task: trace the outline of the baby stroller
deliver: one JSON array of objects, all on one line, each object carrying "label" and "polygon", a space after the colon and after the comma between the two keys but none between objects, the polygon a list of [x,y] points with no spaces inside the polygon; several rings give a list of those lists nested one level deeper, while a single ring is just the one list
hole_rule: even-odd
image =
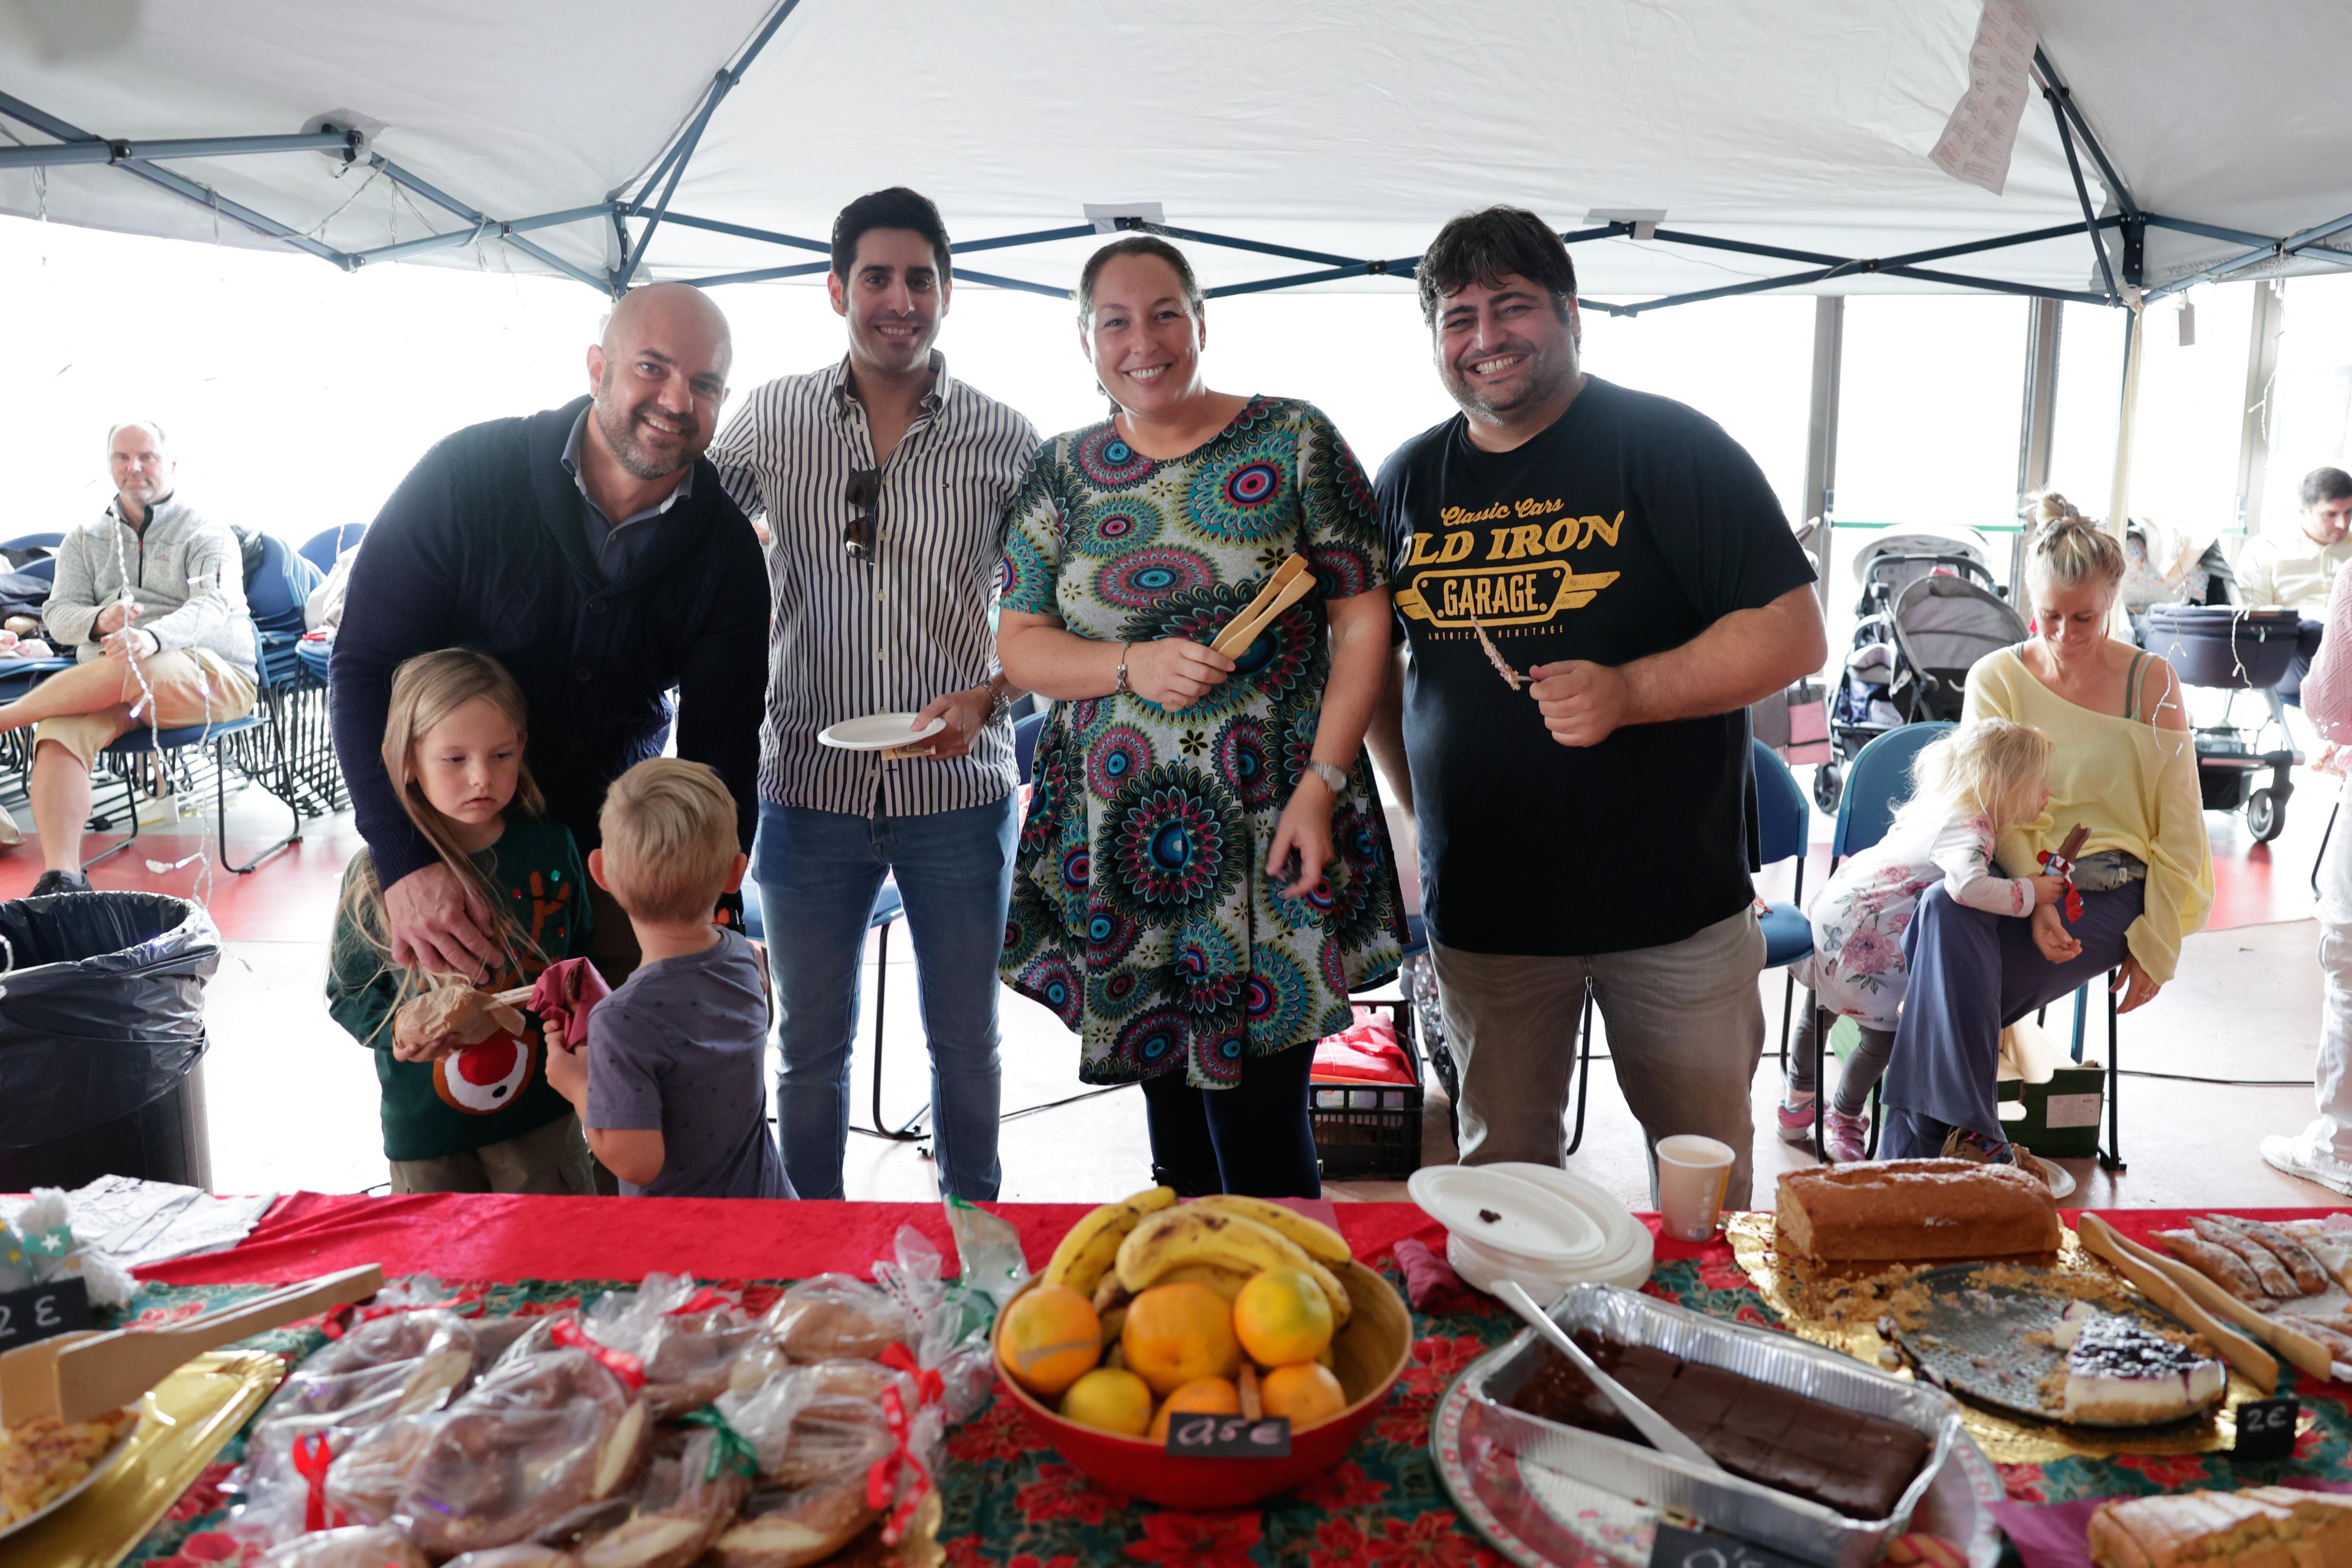
[{"label": "baby stroller", "polygon": [[1986,540],[1973,529],[1909,530],[1882,534],[1857,556],[1854,570],[1863,589],[1854,639],[1832,705],[1831,729],[1837,756],[1816,769],[1812,797],[1824,813],[1836,811],[1844,768],[1869,741],[1895,727],[1919,721],[1957,721],[1960,716],[1968,670],[1984,654],[2025,640],[2027,628],[2003,596],[1990,566]]},{"label": "baby stroller", "polygon": [[[2301,760],[2275,706],[2265,720],[2247,728],[2233,725],[2233,712],[2240,691],[2271,692],[2286,674],[2296,653],[2301,617],[2291,608],[2261,609],[2225,603],[2150,605],[2141,621],[2142,646],[2168,662],[2184,685],[2221,688],[2229,692],[2219,725],[2194,727],[2200,797],[2206,810],[2242,811],[2255,841],[2268,842],[2283,831],[2286,804],[2293,792],[2290,769]],[[2258,750],[2267,729],[2276,727],[2282,747]],[[2252,777],[2267,768],[2272,777],[2268,785],[2254,787]]]}]

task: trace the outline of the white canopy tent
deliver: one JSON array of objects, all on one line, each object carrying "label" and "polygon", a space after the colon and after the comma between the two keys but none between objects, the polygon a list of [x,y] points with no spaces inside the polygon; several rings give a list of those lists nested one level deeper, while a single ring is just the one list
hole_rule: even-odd
[{"label": "white canopy tent", "polygon": [[560,271],[607,291],[646,277],[731,281],[815,274],[832,212],[859,191],[906,183],[938,199],[958,240],[960,278],[1062,294],[1110,213],[1144,216],[1195,241],[1206,283],[1223,292],[1299,286],[1396,288],[1436,226],[1463,207],[1505,200],[1538,210],[1570,236],[1590,305],[1634,308],[1779,287],[1830,293],[1972,287],[2116,303],[2210,277],[2352,266],[2352,110],[2338,84],[2352,52],[2352,6],[2298,0],[2021,0],[2041,43],[2000,194],[1952,177],[1927,157],[1967,89],[1980,0],[1408,0],[1376,8],[1334,0],[1195,0],[1151,8],[1070,0],[982,6],[966,0],[709,0],[656,8],[614,0],[437,1],[322,8],[306,0],[0,0],[0,210],[103,228],[304,249],[345,268],[396,260]]}]

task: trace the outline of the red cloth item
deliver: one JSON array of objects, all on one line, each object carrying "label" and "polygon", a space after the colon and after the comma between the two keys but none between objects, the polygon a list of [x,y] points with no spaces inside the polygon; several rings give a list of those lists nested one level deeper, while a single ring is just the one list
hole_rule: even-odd
[{"label": "red cloth item", "polygon": [[1406,1281],[1408,1299],[1416,1310],[1429,1311],[1432,1301],[1468,1289],[1444,1256],[1418,1239],[1410,1237],[1398,1240],[1392,1253]]},{"label": "red cloth item", "polygon": [[576,1051],[586,1045],[588,1015],[594,1005],[611,994],[611,988],[588,958],[581,957],[562,960],[550,965],[536,980],[527,1008],[547,1024],[560,1026],[562,1043],[567,1050]]},{"label": "red cloth item", "polygon": [[1310,1080],[1413,1084],[1413,1076],[1391,1015],[1386,1009],[1355,1007],[1353,1024],[1346,1030],[1316,1042]]}]

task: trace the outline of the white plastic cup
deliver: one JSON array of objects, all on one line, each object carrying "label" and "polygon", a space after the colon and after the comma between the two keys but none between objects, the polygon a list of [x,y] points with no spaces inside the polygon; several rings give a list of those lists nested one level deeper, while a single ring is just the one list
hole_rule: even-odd
[{"label": "white plastic cup", "polygon": [[1669,1238],[1687,1242],[1703,1242],[1714,1239],[1735,1153],[1729,1145],[1701,1134],[1677,1134],[1663,1139],[1654,1146],[1664,1231]]}]

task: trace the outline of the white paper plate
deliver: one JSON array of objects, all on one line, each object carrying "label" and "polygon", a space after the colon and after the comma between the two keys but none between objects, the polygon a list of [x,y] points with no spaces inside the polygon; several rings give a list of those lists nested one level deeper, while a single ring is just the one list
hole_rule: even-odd
[{"label": "white paper plate", "polygon": [[945,716],[936,716],[919,731],[914,727],[915,714],[900,712],[871,715],[837,723],[821,732],[817,738],[822,745],[846,750],[876,750],[910,745],[942,732],[946,727]]},{"label": "white paper plate", "polygon": [[1654,1235],[1621,1202],[1593,1181],[1567,1170],[1530,1163],[1498,1162],[1484,1168],[1515,1176],[1552,1191],[1592,1217],[1610,1239],[1610,1254],[1579,1275],[1580,1280],[1591,1280],[1636,1289],[1647,1281],[1654,1260]]},{"label": "white paper plate", "polygon": [[1435,1166],[1423,1168],[1409,1178],[1408,1190],[1414,1201],[1456,1236],[1470,1239],[1487,1249],[1549,1268],[1584,1268],[1606,1256],[1610,1241],[1601,1224],[1580,1204],[1562,1201],[1558,1193],[1495,1166]]}]

